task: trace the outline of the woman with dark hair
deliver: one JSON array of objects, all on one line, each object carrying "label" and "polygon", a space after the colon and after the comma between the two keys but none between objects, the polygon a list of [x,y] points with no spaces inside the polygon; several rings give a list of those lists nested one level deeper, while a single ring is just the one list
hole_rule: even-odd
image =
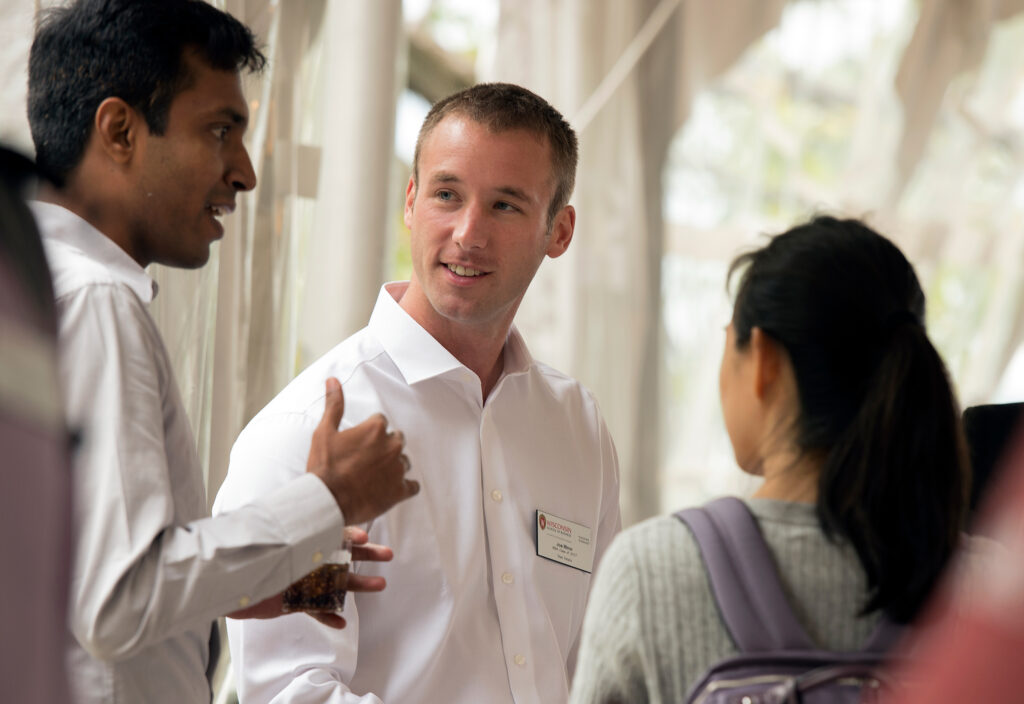
[{"label": "woman with dark hair", "polygon": [[[837,651],[857,651],[874,630],[881,615],[897,625],[913,621],[958,545],[968,502],[969,474],[958,408],[944,365],[924,330],[924,296],[911,265],[892,243],[858,221],[819,217],[773,238],[766,246],[734,260],[728,278],[742,270],[721,366],[720,393],[726,428],[740,468],[765,480],[747,502],[774,558],[785,591],[802,626],[820,648]],[[597,575],[588,607],[571,702],[681,702],[709,666],[737,652],[717,609],[697,544],[687,526],[670,516],[641,523],[617,536]]]}]

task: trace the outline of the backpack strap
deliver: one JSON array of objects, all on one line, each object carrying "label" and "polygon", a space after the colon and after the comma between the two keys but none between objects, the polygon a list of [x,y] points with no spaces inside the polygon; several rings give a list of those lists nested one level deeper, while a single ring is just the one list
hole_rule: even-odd
[{"label": "backpack strap", "polygon": [[743,502],[733,497],[723,497],[698,508],[685,509],[674,514],[689,527],[697,541],[710,581],[714,597],[726,627],[741,652],[759,652],[775,650],[816,650],[815,645],[794,615],[779,578],[776,566],[755,519]]},{"label": "backpack strap", "polygon": [[884,654],[888,653],[894,649],[898,643],[907,633],[909,627],[895,624],[883,614],[874,630],[862,647],[862,652]]}]

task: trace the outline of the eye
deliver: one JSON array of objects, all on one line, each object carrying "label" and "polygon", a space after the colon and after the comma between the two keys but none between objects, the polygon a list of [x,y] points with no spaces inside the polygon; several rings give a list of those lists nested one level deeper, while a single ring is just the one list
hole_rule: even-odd
[{"label": "eye", "polygon": [[455,195],[452,191],[445,189],[437,191],[436,196],[440,201],[446,202],[454,200]]},{"label": "eye", "polygon": [[230,125],[222,125],[216,127],[212,130],[214,135],[216,139],[220,141],[224,141],[227,137],[230,130]]},{"label": "eye", "polygon": [[515,211],[519,209],[515,206],[507,202],[500,201],[495,204],[495,209],[505,211]]}]

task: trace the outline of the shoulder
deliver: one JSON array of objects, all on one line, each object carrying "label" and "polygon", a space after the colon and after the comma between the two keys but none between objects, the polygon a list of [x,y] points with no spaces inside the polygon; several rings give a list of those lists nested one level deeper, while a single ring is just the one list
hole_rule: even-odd
[{"label": "shoulder", "polygon": [[217,498],[216,512],[235,508],[305,472],[312,436],[322,418],[325,402],[325,383],[327,378],[335,376],[341,383],[346,405],[341,426],[350,428],[381,408],[376,398],[373,369],[387,366],[391,360],[383,357],[378,343],[363,330],[348,338],[305,369],[253,417],[238,436],[231,450],[228,472]]},{"label": "shoulder", "polygon": [[[617,536],[599,568],[593,593],[602,599],[604,608],[623,624],[634,623],[635,643],[628,648],[638,653],[633,658],[647,662],[654,676],[646,678],[645,688],[649,694],[660,692],[663,700],[682,700],[690,682],[695,681],[709,664],[735,651],[722,624],[698,546],[689,529],[674,516],[659,516],[629,527]],[[663,676],[671,672],[671,681],[666,681]]]},{"label": "shoulder", "polygon": [[584,387],[582,383],[565,373],[539,361],[534,361],[531,370],[541,382],[550,388],[553,393],[592,397],[591,393]]},{"label": "shoulder", "polygon": [[60,299],[94,287],[102,288],[107,287],[119,288],[119,281],[104,264],[88,256],[73,245],[57,239],[44,237],[44,246],[52,277],[55,297]]},{"label": "shoulder", "polygon": [[352,425],[362,420],[358,416],[368,394],[375,397],[374,386],[375,371],[388,375],[393,365],[378,341],[364,328],[343,341],[308,366],[289,383],[254,417],[254,421],[268,416],[299,415],[317,424],[323,412],[325,397],[325,383],[328,378],[336,378],[341,383],[345,401],[345,425]]},{"label": "shoulder", "polygon": [[613,540],[601,568],[606,569],[605,565],[619,565],[623,568],[635,571],[640,583],[649,582],[656,584],[674,583],[684,590],[690,585],[697,585],[705,577],[699,549],[693,535],[683,523],[673,516],[658,516],[638,523],[622,531]]},{"label": "shoulder", "polygon": [[849,544],[828,538],[822,530],[814,504],[749,498],[745,502],[757,520],[766,543],[775,556],[780,568],[785,571],[795,563],[803,575],[820,571],[841,572],[851,579],[860,574],[861,570],[855,552]]},{"label": "shoulder", "polygon": [[267,452],[274,446],[308,446],[309,438],[322,418],[325,402],[325,381],[333,376],[341,383],[345,401],[342,427],[352,427],[379,409],[374,381],[373,369],[389,366],[390,361],[375,339],[364,329],[346,339],[303,370],[254,416],[238,436],[232,451],[232,462],[237,453]]},{"label": "shoulder", "polygon": [[72,245],[57,239],[46,239],[44,243],[52,278],[62,340],[66,344],[67,338],[91,332],[105,337],[141,336],[156,340],[158,331],[149,314],[146,306],[135,293],[132,288],[101,262],[87,255]]},{"label": "shoulder", "polygon": [[544,363],[535,361],[531,368],[531,376],[549,397],[553,401],[576,414],[581,414],[593,421],[603,425],[604,421],[599,405],[593,393],[578,380]]},{"label": "shoulder", "polygon": [[[99,275],[87,281],[79,277],[74,286],[65,286],[55,299],[58,318],[58,332],[61,357],[76,370],[76,377],[84,373],[82,365],[91,360],[107,365],[116,357],[134,363],[124,370],[134,369],[142,374],[149,374],[148,365],[156,364],[165,369],[169,368],[160,333],[146,306],[127,285],[110,278]],[[140,367],[142,360],[147,362]]]}]

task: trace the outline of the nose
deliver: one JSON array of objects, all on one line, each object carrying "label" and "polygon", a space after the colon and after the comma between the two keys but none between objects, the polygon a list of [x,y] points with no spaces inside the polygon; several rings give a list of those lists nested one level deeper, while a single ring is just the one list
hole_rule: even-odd
[{"label": "nose", "polygon": [[257,179],[254,169],[247,151],[244,146],[240,144],[233,154],[231,159],[228,163],[228,169],[225,176],[228,183],[237,191],[249,191],[255,188]]},{"label": "nose", "polygon": [[463,250],[478,249],[485,247],[487,242],[486,227],[483,216],[478,206],[470,205],[461,210],[452,234],[453,241]]}]

